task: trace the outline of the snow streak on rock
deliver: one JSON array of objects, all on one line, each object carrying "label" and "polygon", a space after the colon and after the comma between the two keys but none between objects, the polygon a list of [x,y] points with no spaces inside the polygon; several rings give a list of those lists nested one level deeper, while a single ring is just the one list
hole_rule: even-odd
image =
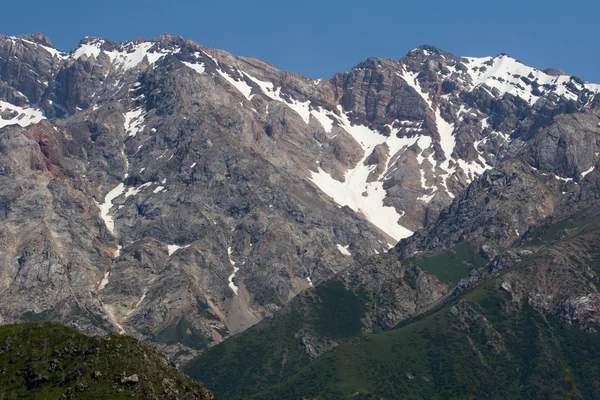
[{"label": "snow streak on rock", "polygon": [[238,80],[229,75],[228,73],[221,70],[217,68],[217,71],[221,77],[222,77],[230,84],[240,92],[248,100],[252,99],[253,95],[251,95],[252,87],[247,84],[243,79]]},{"label": "snow streak on rock", "polygon": [[351,256],[351,254],[348,249],[349,247],[349,245],[343,246],[340,244],[336,244],[337,248],[340,252],[341,253],[346,256]]},{"label": "snow streak on rock", "polygon": [[364,152],[363,156],[356,166],[346,172],[343,182],[338,181],[319,167],[317,172],[312,172],[311,181],[338,204],[347,206],[359,213],[395,240],[399,240],[412,235],[411,231],[402,226],[399,222],[403,214],[399,213],[394,207],[385,205],[384,200],[387,194],[382,185],[390,165],[386,165],[385,172],[381,174],[380,179],[374,182],[367,182],[369,175],[377,166],[371,165],[365,165],[365,161],[372,152],[376,145],[385,143],[390,150],[388,162],[400,151],[412,145],[417,141],[418,137],[406,138],[396,138],[396,132],[392,132],[389,136],[385,136],[365,126],[352,125],[343,111],[339,124],[345,130],[360,144]]},{"label": "snow streak on rock", "polygon": [[158,50],[153,50],[155,43],[148,41],[139,43],[137,42],[127,42],[122,44],[118,49],[109,51],[102,48],[106,41],[101,39],[88,38],[86,42],[73,51],[70,57],[74,59],[78,59],[84,56],[88,58],[92,57],[97,58],[102,54],[106,55],[111,61],[114,68],[127,71],[136,67],[145,59],[150,64],[156,63],[159,60],[169,54],[179,53],[180,48],[169,50],[164,49]]},{"label": "snow streak on rock", "polygon": [[168,246],[167,244],[168,254],[170,256],[176,252],[177,250],[187,248],[191,245],[188,244],[188,245],[181,246],[173,244],[169,244]]},{"label": "snow streak on rock", "polygon": [[[468,178],[468,181],[471,181],[480,175],[486,170],[492,167],[486,163],[484,158],[480,155],[477,161],[468,162],[453,155],[456,144],[456,140],[454,134],[454,124],[447,122],[441,115],[439,108],[434,105],[428,94],[424,93],[417,78],[418,73],[405,72],[404,75],[399,74],[424,100],[435,115],[436,126],[440,139],[439,143],[445,158],[443,162],[436,164],[446,173],[441,176],[442,180],[442,185],[450,198],[456,197],[448,188],[447,181],[452,175],[456,173],[456,165],[463,171]],[[420,199],[426,202],[430,201],[432,197],[423,195]],[[458,114],[464,111],[462,106]],[[477,150],[477,143],[473,143],[476,150]],[[431,164],[435,165],[432,157]]]},{"label": "snow streak on rock", "polygon": [[289,107],[297,113],[303,119],[306,124],[310,123],[310,117],[313,116],[323,127],[326,132],[331,133],[334,121],[338,119],[333,112],[321,109],[320,107],[313,108],[309,101],[301,102],[294,99],[284,99],[281,95],[281,88],[274,89],[274,83],[262,81],[244,72],[245,76],[260,88],[264,95],[272,100],[281,102]]},{"label": "snow streak on rock", "polygon": [[232,251],[231,247],[228,247],[227,251],[228,253],[228,257],[229,261],[233,268],[233,273],[228,277],[229,285],[229,286],[235,294],[236,295],[238,295],[238,288],[233,281],[235,275],[239,269],[238,267],[235,267],[235,263],[232,259],[231,257]]},{"label": "snow streak on rock", "polygon": [[470,76],[473,87],[484,86],[498,90],[498,98],[507,92],[528,101],[531,106],[542,96],[552,92],[572,100],[577,100],[578,96],[574,89],[581,90],[585,88],[596,93],[600,92],[600,85],[587,83],[568,75],[552,76],[534,68],[529,67],[506,55],[501,55],[494,57],[474,58],[466,57],[468,69],[466,73]]},{"label": "snow streak on rock", "polygon": [[0,99],[0,128],[10,125],[16,124],[23,127],[40,122],[41,120],[45,119],[44,113],[42,111],[29,107],[19,107],[7,102],[1,101]]},{"label": "snow streak on rock", "polygon": [[591,167],[587,170],[581,173],[581,179],[585,178],[585,176],[592,172],[595,168],[595,166],[593,166]]},{"label": "snow streak on rock", "polygon": [[204,63],[198,63],[198,64],[187,62],[183,62],[183,64],[197,72],[199,74],[203,74],[205,70],[205,66]]},{"label": "snow streak on rock", "polygon": [[100,204],[98,202],[97,204],[100,210],[101,217],[104,221],[106,226],[109,231],[114,234],[114,221],[113,217],[109,215],[109,213],[112,207],[112,201],[121,195],[125,191],[125,187],[124,183],[121,183],[106,194],[104,202]]},{"label": "snow streak on rock", "polygon": [[143,129],[144,119],[143,120],[144,110],[143,106],[128,112],[124,114],[125,120],[125,131],[128,136],[134,136]]}]

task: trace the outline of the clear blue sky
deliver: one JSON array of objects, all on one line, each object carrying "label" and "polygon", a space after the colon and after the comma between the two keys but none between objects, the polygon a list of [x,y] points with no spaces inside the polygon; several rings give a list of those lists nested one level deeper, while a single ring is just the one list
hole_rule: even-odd
[{"label": "clear blue sky", "polygon": [[593,82],[600,83],[600,0],[513,0],[491,1],[481,0],[431,1],[415,0],[409,2],[386,0],[300,0],[292,2],[281,0],[224,0],[200,1],[110,0],[96,1],[78,0],[50,1],[30,0],[25,4],[13,1],[2,4],[0,33],[12,35],[39,31],[48,35],[58,49],[69,51],[85,36],[98,36],[120,41],[140,37],[153,38],[165,32],[186,37],[207,46],[224,49],[235,54],[261,58],[284,70],[293,71],[313,78],[322,77],[329,78],[334,72],[345,71],[370,56],[398,59],[419,44],[430,44],[455,54],[466,56],[481,56],[507,53],[525,63],[538,68],[555,67]]}]

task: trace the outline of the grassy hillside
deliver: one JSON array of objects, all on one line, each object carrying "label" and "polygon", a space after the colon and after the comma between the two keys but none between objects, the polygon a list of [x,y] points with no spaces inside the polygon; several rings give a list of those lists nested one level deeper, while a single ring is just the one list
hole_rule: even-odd
[{"label": "grassy hillside", "polygon": [[436,255],[424,258],[413,258],[402,261],[404,263],[413,263],[428,273],[434,275],[443,282],[447,283],[453,288],[462,279],[468,276],[472,269],[481,267],[487,265],[487,260],[479,253],[478,249],[465,241],[444,252]]},{"label": "grassy hillside", "polygon": [[129,337],[114,334],[105,338],[89,337],[57,323],[26,323],[0,327],[0,399],[15,399],[19,398],[48,400],[65,398],[78,399],[124,399],[129,398],[152,399],[213,399],[212,394],[201,385],[183,374],[162,355],[152,347]]},{"label": "grassy hillside", "polygon": [[[402,323],[395,329],[385,332],[361,336],[327,353],[281,383],[255,395],[254,399],[432,399],[465,399],[471,390],[473,399],[596,399],[600,390],[600,329],[597,303],[600,268],[600,220],[596,212],[583,214],[531,231],[524,243],[536,252],[519,263],[424,315]],[[572,387],[567,389],[566,378]]]},{"label": "grassy hillside", "polygon": [[[491,282],[472,292],[462,301],[395,330],[363,337],[334,349],[283,383],[253,397],[257,399],[297,399],[304,398],[327,399],[399,399],[465,399],[471,387],[475,386],[474,399],[497,399],[518,398],[561,399],[567,392],[564,377],[568,369],[574,383],[573,398],[591,399],[600,392],[600,365],[596,362],[600,354],[600,336],[589,334],[577,327],[565,324],[554,316],[541,314],[529,306],[527,299],[517,306],[519,311],[504,311],[502,306],[509,299]],[[467,315],[473,312],[472,319],[465,324],[457,316],[466,309]]]}]

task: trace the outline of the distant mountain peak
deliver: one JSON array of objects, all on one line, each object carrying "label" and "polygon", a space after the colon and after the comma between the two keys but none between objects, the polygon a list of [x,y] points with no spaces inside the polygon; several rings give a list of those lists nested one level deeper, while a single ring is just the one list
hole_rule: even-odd
[{"label": "distant mountain peak", "polygon": [[425,44],[417,47],[410,51],[409,51],[407,55],[415,53],[427,53],[442,54],[447,53],[442,50],[434,46]]},{"label": "distant mountain peak", "polygon": [[556,76],[569,75],[564,70],[557,68],[551,68],[551,67],[543,70],[543,72],[547,74],[547,75]]},{"label": "distant mountain peak", "polygon": [[51,42],[49,38],[45,35],[41,33],[37,32],[36,33],[17,36],[21,38],[49,47],[53,47]]}]

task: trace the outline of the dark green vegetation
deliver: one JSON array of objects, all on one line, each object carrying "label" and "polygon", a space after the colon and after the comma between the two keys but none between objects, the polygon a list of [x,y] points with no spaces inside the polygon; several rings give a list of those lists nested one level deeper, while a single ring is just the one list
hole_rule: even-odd
[{"label": "dark green vegetation", "polygon": [[404,260],[404,263],[414,263],[426,272],[436,276],[443,282],[447,283],[452,287],[456,285],[460,280],[468,276],[470,271],[475,268],[485,266],[486,260],[480,254],[475,247],[468,243],[464,242],[455,246],[451,249],[445,252],[427,258],[411,259]]},{"label": "dark green vegetation", "polygon": [[[599,327],[593,320],[587,322],[586,329],[577,324],[567,324],[553,313],[534,306],[536,301],[526,291],[510,293],[501,286],[506,278],[542,292],[548,287],[558,291],[569,277],[564,277],[558,265],[567,266],[570,274],[591,268],[596,274],[600,273],[600,220],[595,213],[585,213],[533,230],[523,243],[538,245],[537,252],[495,278],[485,281],[462,295],[450,299],[435,310],[403,323],[396,329],[376,334],[364,335],[334,349],[274,387],[254,395],[254,399],[369,399],[373,398],[394,399],[464,399],[474,386],[473,399],[560,399],[564,398],[583,399],[597,398],[600,388],[600,342]],[[540,272],[556,282],[537,283]],[[598,284],[596,277],[590,277],[591,283]]]},{"label": "dark green vegetation", "polygon": [[[227,399],[247,397],[247,393],[255,393],[276,384],[283,377],[290,376],[312,361],[305,350],[306,344],[294,334],[305,329],[319,338],[319,343],[311,343],[315,346],[324,345],[331,341],[343,342],[359,334],[361,330],[361,319],[364,313],[363,300],[336,281],[329,281],[319,286],[305,295],[301,302],[293,302],[281,312],[229,340],[208,350],[204,357],[198,358],[184,366],[183,370],[199,381],[208,380],[215,382],[214,389],[218,391],[222,397]],[[311,328],[317,330],[312,333]]]},{"label": "dark green vegetation", "polygon": [[253,397],[257,399],[295,399],[304,397],[326,399],[370,399],[374,394],[376,398],[397,399],[465,399],[473,382],[476,386],[474,398],[514,399],[521,398],[561,399],[567,391],[564,382],[565,371],[570,368],[574,385],[574,398],[594,399],[600,389],[598,358],[600,354],[600,336],[586,333],[577,327],[568,325],[551,315],[542,315],[524,301],[508,312],[500,307],[510,299],[491,282],[474,290],[461,302],[455,302],[428,316],[398,329],[363,337],[334,349],[282,383]]},{"label": "dark green vegetation", "polygon": [[[510,249],[510,254],[528,254],[473,288],[450,298],[423,314],[404,321],[392,330],[364,335],[351,311],[361,315],[367,296],[346,291],[330,282],[316,289],[309,312],[293,303],[281,313],[211,349],[185,367],[187,372],[206,383],[215,393],[229,399],[373,399],[465,399],[471,391],[473,399],[515,399],[519,398],[562,399],[568,392],[572,399],[595,399],[600,391],[600,337],[593,313],[589,316],[574,313],[568,304],[561,303],[561,296],[586,296],[591,287],[600,285],[600,219],[596,210],[588,210],[534,229]],[[475,248],[464,242],[444,253],[425,259],[407,260],[453,286],[472,269],[487,266]],[[336,338],[339,346],[311,361],[301,335],[294,338],[293,332],[302,332],[304,319],[310,320],[314,330],[322,329],[327,338]],[[537,293],[553,293],[556,302],[542,306]],[[412,285],[409,276],[405,284]]]},{"label": "dark green vegetation", "polygon": [[57,323],[27,323],[0,327],[0,399],[58,399],[62,398],[85,399],[122,399],[129,398],[152,399],[213,399],[212,394],[178,370],[162,355],[152,347],[130,337],[114,334],[105,338],[89,337]]}]

